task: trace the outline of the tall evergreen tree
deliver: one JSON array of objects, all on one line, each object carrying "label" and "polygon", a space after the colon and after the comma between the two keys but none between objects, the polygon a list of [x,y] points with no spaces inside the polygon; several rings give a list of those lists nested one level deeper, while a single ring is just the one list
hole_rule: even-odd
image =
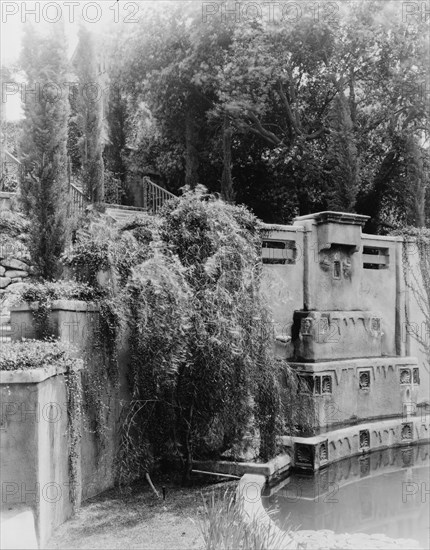
[{"label": "tall evergreen tree", "polygon": [[24,169],[21,184],[21,196],[24,209],[31,221],[30,250],[33,261],[41,276],[47,279],[57,278],[60,271],[59,257],[64,248],[65,220],[67,196],[66,162],[67,124],[70,104],[63,84],[67,81],[67,65],[66,44],[63,26],[57,25],[53,26],[45,36],[38,35],[32,26],[26,25],[23,42],[22,65],[27,77],[23,107],[25,116],[21,144],[21,152]]},{"label": "tall evergreen tree", "polygon": [[329,174],[327,196],[329,209],[339,211],[353,211],[355,205],[358,188],[358,161],[352,122],[350,114],[350,107],[344,94],[341,90],[333,104],[330,120],[329,163]]},{"label": "tall evergreen tree", "polygon": [[97,56],[94,38],[90,31],[82,25],[79,31],[79,41],[74,59],[74,63],[79,83],[79,92],[76,105],[77,113],[77,125],[80,136],[79,140],[81,157],[83,186],[90,201],[95,203],[104,201],[104,173],[102,132],[103,92],[100,85],[97,67]]}]

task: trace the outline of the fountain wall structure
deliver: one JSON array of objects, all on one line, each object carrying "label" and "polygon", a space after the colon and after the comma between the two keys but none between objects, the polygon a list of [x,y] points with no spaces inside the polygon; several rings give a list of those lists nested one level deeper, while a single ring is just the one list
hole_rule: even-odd
[{"label": "fountain wall structure", "polygon": [[263,242],[264,290],[274,315],[277,355],[286,360],[298,372],[302,399],[308,401],[312,427],[298,437],[285,436],[282,442],[291,449],[294,466],[306,469],[315,469],[344,458],[377,449],[424,442],[430,439],[429,376],[427,358],[416,337],[426,338],[425,308],[419,299],[420,285],[419,255],[413,241],[404,243],[402,237],[384,237],[362,234],[362,228],[368,217],[359,215],[334,212],[322,212],[296,218],[292,226],[265,225]]}]

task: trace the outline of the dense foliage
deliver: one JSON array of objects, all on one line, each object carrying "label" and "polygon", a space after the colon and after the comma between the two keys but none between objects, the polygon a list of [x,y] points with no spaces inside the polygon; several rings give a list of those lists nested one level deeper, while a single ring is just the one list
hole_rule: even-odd
[{"label": "dense foliage", "polygon": [[[292,430],[298,422],[285,398],[288,393],[295,394],[294,377],[286,366],[277,362],[272,354],[272,322],[259,291],[261,271],[261,241],[257,219],[244,208],[230,205],[208,194],[204,188],[198,186],[195,191],[187,190],[182,198],[169,202],[162,210],[159,217],[140,217],[117,228],[107,225],[103,216],[94,217],[89,225],[78,234],[76,246],[67,253],[67,263],[76,267],[86,264],[87,254],[98,258],[89,271],[82,270],[81,275],[89,281],[97,281],[96,273],[100,266],[109,274],[108,292],[117,318],[113,325],[128,327],[130,355],[130,387],[132,399],[129,407],[123,411],[122,443],[119,461],[122,483],[149,470],[154,459],[177,457],[182,462],[185,479],[189,476],[193,457],[216,457],[228,450],[240,453],[241,441],[260,435],[260,456],[265,459],[276,453],[276,435],[290,422]],[[287,372],[287,384],[282,384],[282,371]]]},{"label": "dense foliage", "polygon": [[111,113],[117,128],[121,128],[122,154],[130,171],[139,169],[158,174],[164,185],[175,191],[184,183],[195,186],[199,181],[228,200],[233,198],[250,206],[259,217],[268,222],[289,222],[293,216],[331,208],[353,211],[373,216],[367,230],[383,232],[397,224],[423,225],[429,215],[425,197],[428,184],[428,106],[426,98],[427,69],[429,62],[427,25],[420,16],[404,16],[402,3],[393,1],[371,0],[321,4],[296,3],[298,16],[293,8],[283,19],[277,7],[269,18],[269,6],[245,10],[246,4],[230,2],[220,4],[213,14],[203,18],[201,4],[186,2],[145,6],[140,24],[125,27],[118,38],[122,55],[113,58],[114,83],[122,91],[117,97],[118,117]]},{"label": "dense foliage", "polygon": [[67,371],[75,365],[76,361],[67,345],[63,343],[55,341],[27,340],[26,341],[10,343],[3,343],[0,349],[0,370],[4,371],[17,370],[27,370],[37,368],[42,368],[54,365],[57,366],[64,366]]}]

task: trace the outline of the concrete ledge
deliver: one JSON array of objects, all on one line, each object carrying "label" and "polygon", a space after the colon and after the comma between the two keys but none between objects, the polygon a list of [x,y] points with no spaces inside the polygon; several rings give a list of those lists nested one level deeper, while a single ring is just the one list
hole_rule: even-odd
[{"label": "concrete ledge", "polygon": [[270,550],[283,550],[297,548],[297,545],[289,532],[280,530],[270,518],[261,501],[261,494],[266,482],[265,476],[256,474],[245,474],[240,481],[236,492],[241,510],[243,520],[246,524],[251,525],[258,531],[261,547]]},{"label": "concrete ledge", "polygon": [[[395,447],[416,445],[430,441],[430,420],[429,416],[423,417],[412,416],[409,417],[362,423],[310,437],[280,436],[279,442],[291,450],[293,466],[305,469],[316,470],[327,465],[353,456],[366,454],[378,450]],[[303,454],[303,450],[309,459],[305,464],[299,454]],[[363,445],[363,440],[367,441],[367,445]]]},{"label": "concrete ledge", "polygon": [[[9,384],[34,384],[42,382],[54,376],[61,375],[66,373],[66,368],[57,366],[49,366],[47,367],[34,369],[22,370],[0,371],[0,384],[4,385]],[[79,360],[74,370],[81,370],[83,366],[82,360]]]},{"label": "concrete ledge", "polygon": [[[99,307],[95,303],[91,302],[87,302],[79,300],[55,300],[51,302],[51,309],[54,310],[73,311],[71,312],[82,311],[87,312],[85,311],[95,312],[99,311]],[[11,312],[30,311],[37,309],[39,306],[39,302],[27,302],[11,307]]]},{"label": "concrete ledge", "polygon": [[239,477],[245,474],[252,474],[260,476],[269,481],[276,477],[288,472],[291,466],[291,459],[288,454],[284,454],[278,456],[266,463],[241,462],[225,461],[193,461],[193,469],[197,469],[203,471],[231,475]]}]

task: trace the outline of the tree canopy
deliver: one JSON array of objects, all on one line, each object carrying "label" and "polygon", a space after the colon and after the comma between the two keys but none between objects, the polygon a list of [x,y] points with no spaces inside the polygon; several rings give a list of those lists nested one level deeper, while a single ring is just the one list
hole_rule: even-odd
[{"label": "tree canopy", "polygon": [[[402,18],[402,9],[397,2],[372,1],[343,3],[335,12],[322,5],[318,11],[306,9],[303,3],[300,18],[266,18],[256,15],[202,17],[201,6],[191,2],[173,4],[168,11],[156,6],[148,6],[140,23],[119,37],[126,55],[121,61],[121,94],[128,106],[128,145],[133,152],[129,158],[130,163],[155,170],[169,189],[176,190],[185,183],[193,187],[200,181],[227,199],[245,203],[267,222],[289,222],[294,215],[330,208],[362,212],[373,216],[373,230],[380,231],[400,223],[424,224],[427,216],[422,207],[428,182],[425,158],[428,146],[428,107],[425,96],[426,74],[429,60],[426,24],[418,18]],[[408,199],[411,190],[420,200]]]}]

